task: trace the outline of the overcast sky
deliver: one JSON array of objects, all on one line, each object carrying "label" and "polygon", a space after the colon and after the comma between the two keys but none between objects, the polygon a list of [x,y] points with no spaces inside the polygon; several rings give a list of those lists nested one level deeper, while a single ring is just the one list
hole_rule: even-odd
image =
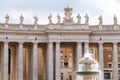
[{"label": "overcast sky", "polygon": [[63,9],[68,6],[73,8],[73,16],[76,23],[76,17],[78,13],[81,15],[82,19],[82,23],[84,23],[84,17],[86,13],[87,13],[90,19],[89,18],[89,23],[95,25],[93,24],[98,24],[98,18],[101,14],[103,17],[103,24],[113,24],[113,17],[115,13],[118,19],[118,23],[120,23],[120,0],[0,0],[0,22],[5,22],[5,20],[4,18],[6,14],[9,14],[10,18],[10,23],[19,23],[19,18],[22,13],[25,18],[24,23],[28,23],[32,24],[33,22],[33,16],[37,15],[39,18],[39,24],[47,24],[48,22],[48,17],[51,12],[53,17],[53,22],[56,23],[56,17],[59,13],[62,18],[64,15]]}]

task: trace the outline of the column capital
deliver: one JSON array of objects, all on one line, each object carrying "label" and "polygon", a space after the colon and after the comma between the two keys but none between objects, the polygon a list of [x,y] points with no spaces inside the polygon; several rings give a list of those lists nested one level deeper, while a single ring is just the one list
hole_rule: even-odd
[{"label": "column capital", "polygon": [[9,41],[5,41],[2,43],[7,44],[9,43]]},{"label": "column capital", "polygon": [[38,42],[31,42],[34,44],[38,44]]},{"label": "column capital", "polygon": [[89,45],[89,42],[84,42],[85,45]]},{"label": "column capital", "polygon": [[52,44],[54,42],[47,42],[47,44]]},{"label": "column capital", "polygon": [[100,42],[102,41],[98,42],[98,44],[103,44],[105,42]]},{"label": "column capital", "polygon": [[118,42],[111,42],[114,44],[118,44]]},{"label": "column capital", "polygon": [[103,42],[99,42],[98,45],[99,46],[103,45]]},{"label": "column capital", "polygon": [[84,42],[84,44],[89,44],[89,42]]},{"label": "column capital", "polygon": [[54,43],[59,44],[62,42],[59,41]]},{"label": "column capital", "polygon": [[89,43],[89,41],[85,42],[83,43]]},{"label": "column capital", "polygon": [[82,42],[75,42],[78,44],[82,44]]},{"label": "column capital", "polygon": [[18,42],[18,44],[23,44],[25,42]]}]

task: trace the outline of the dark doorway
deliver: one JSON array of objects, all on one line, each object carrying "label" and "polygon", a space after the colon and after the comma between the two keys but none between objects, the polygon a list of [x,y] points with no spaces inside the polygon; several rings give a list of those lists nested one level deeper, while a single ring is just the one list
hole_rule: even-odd
[{"label": "dark doorway", "polygon": [[9,80],[10,80],[10,74],[11,70],[10,72],[11,64],[11,49],[9,47],[8,52],[8,70]]},{"label": "dark doorway", "polygon": [[70,74],[69,76],[69,80],[72,80],[72,76]]}]

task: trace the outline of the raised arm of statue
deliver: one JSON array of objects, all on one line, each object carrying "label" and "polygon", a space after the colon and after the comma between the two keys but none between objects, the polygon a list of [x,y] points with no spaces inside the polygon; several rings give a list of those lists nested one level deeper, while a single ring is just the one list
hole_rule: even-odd
[{"label": "raised arm of statue", "polygon": [[5,17],[6,20],[5,21],[6,25],[7,24],[9,20],[9,16],[8,13]]},{"label": "raised arm of statue", "polygon": [[24,18],[22,14],[20,17],[20,24],[23,24]]}]

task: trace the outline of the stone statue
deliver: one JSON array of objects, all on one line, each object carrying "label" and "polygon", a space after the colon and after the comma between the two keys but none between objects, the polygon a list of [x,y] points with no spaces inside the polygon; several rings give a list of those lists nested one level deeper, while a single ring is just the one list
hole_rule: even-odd
[{"label": "stone statue", "polygon": [[79,24],[81,23],[81,17],[79,13],[77,17],[78,21],[78,25]]},{"label": "stone statue", "polygon": [[117,21],[118,21],[116,16],[115,14],[113,19],[114,21],[114,25],[117,25]]},{"label": "stone statue", "polygon": [[89,18],[87,14],[85,16],[85,24],[88,24],[89,20]]},{"label": "stone statue", "polygon": [[99,21],[99,25],[102,25],[103,21],[102,20],[102,15],[100,15],[98,19]]},{"label": "stone statue", "polygon": [[36,16],[32,17],[34,18],[34,25],[37,25],[38,19],[38,17]]},{"label": "stone statue", "polygon": [[8,13],[5,17],[6,21],[4,22],[7,24],[9,20],[9,16]]},{"label": "stone statue", "polygon": [[61,19],[61,18],[58,13],[57,18],[57,24],[59,24]]},{"label": "stone statue", "polygon": [[52,24],[52,15],[51,13],[48,17],[49,23],[50,24]]},{"label": "stone statue", "polygon": [[24,19],[23,15],[22,14],[20,17],[20,23],[22,26]]},{"label": "stone statue", "polygon": [[72,13],[73,8],[72,10],[72,8],[68,8],[68,7],[64,9],[64,12],[66,19],[69,19],[67,20],[71,19]]},{"label": "stone statue", "polygon": [[64,12],[65,16],[63,19],[63,23],[65,24],[69,24],[74,23],[73,19],[72,14],[73,9],[68,7],[66,8],[64,8]]}]

